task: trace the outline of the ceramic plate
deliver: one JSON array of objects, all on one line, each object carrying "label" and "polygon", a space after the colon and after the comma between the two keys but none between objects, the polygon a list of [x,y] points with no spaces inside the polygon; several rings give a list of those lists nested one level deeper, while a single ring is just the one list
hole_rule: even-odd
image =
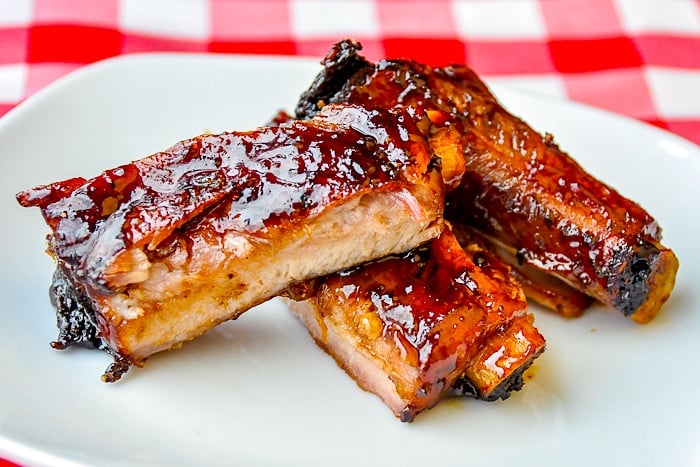
[{"label": "ceramic plate", "polygon": [[488,403],[465,399],[449,399],[409,424],[401,424],[375,396],[362,391],[312,341],[281,303],[273,300],[177,350],[153,356],[143,369],[134,368],[119,384],[104,384],[99,377],[111,359],[106,354],[79,349],[56,352],[47,345],[56,335],[54,315],[46,293],[54,265],[44,251],[47,230],[38,211],[20,208],[13,197],[20,189],[75,176],[94,176],[104,169],[136,159],[202,132],[252,128],[269,120],[279,109],[291,109],[320,67],[315,60],[194,55],[132,55],[86,67],[37,94],[0,120],[0,323],[0,455],[24,463],[54,465],[191,465],[195,464],[410,465],[664,465],[700,465],[700,370],[700,268],[698,207],[700,203],[700,148],[673,135],[608,113],[498,85],[493,88],[506,106],[539,130],[553,132],[558,143],[589,170],[647,208],[664,228],[664,243],[676,251],[682,263],[674,293],[656,320],[644,327],[602,308],[593,308],[581,319],[567,321],[535,307],[537,325],[548,340],[548,350],[535,364],[526,387],[506,401]]}]

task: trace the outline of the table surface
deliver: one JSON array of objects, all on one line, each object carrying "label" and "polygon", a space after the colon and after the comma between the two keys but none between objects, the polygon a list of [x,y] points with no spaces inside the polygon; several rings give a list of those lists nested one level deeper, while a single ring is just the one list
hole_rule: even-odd
[{"label": "table surface", "polygon": [[[349,36],[361,41],[368,59],[406,57],[434,65],[466,62],[488,82],[506,82],[535,91],[584,103],[653,124],[700,144],[700,0],[344,0],[0,0],[0,118],[29,96],[67,74],[87,64],[123,54],[166,51],[229,54],[291,55],[321,58],[333,42]],[[0,459],[0,467],[13,464]]]}]

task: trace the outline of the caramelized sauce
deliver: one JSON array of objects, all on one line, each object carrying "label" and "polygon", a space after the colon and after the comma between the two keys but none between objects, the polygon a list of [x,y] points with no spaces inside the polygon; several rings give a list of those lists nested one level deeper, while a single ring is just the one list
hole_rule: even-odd
[{"label": "caramelized sauce", "polygon": [[[583,170],[574,160],[558,148],[551,135],[541,135],[504,109],[474,72],[464,65],[436,68],[406,60],[383,60],[374,65],[357,54],[361,47],[352,40],[336,45],[343,51],[323,70],[310,89],[303,94],[297,109],[298,118],[308,117],[316,112],[311,104],[318,101],[405,108],[418,120],[426,114],[431,124],[426,128],[419,124],[443,165],[452,171],[446,180],[449,187],[458,187],[448,196],[447,219],[472,225],[517,251],[521,262],[558,277],[578,289],[630,315],[636,313],[649,300],[649,310],[642,311],[636,319],[645,322],[659,309],[652,301],[664,302],[670,292],[678,263],[672,252],[660,245],[660,231],[654,219],[643,209]],[[454,129],[459,138],[440,130],[447,127]],[[657,280],[666,284],[654,292],[652,288]]]},{"label": "caramelized sauce", "polygon": [[78,277],[85,276],[95,284],[105,286],[101,275],[105,267],[119,254],[129,248],[141,248],[152,252],[174,240],[181,230],[205,230],[216,236],[231,230],[262,236],[269,230],[316,215],[332,204],[356,194],[384,189],[407,178],[424,176],[429,159],[426,142],[414,136],[420,134],[405,111],[370,110],[351,106],[329,106],[313,121],[292,121],[250,132],[200,136],[177,144],[167,151],[109,170],[90,180],[77,178],[21,192],[17,197],[22,206],[38,206],[52,229],[51,249]]},{"label": "caramelized sauce", "polygon": [[[597,280],[603,289],[607,288],[609,278],[617,273],[622,264],[631,254],[636,242],[654,242],[659,240],[659,231],[655,222],[645,211],[587,173],[553,143],[551,135],[542,137],[523,122],[507,113],[473,72],[465,67],[451,67],[436,69],[410,62],[382,60],[378,63],[374,71],[366,76],[364,83],[353,88],[345,99],[351,103],[409,107],[439,118],[436,123],[444,123],[444,114],[434,113],[439,110],[451,114],[450,124],[461,128],[462,140],[466,164],[462,182],[450,199],[453,208],[448,214],[497,236],[509,245],[515,245],[521,260],[543,270],[563,273],[587,287]],[[533,223],[541,226],[535,234],[522,235],[531,232]],[[455,155],[437,152],[440,156],[450,161]],[[558,207],[564,207],[564,212],[554,211]],[[628,238],[639,239],[630,244]],[[577,217],[584,212],[585,218]]]},{"label": "caramelized sauce", "polygon": [[[419,370],[416,388],[402,388],[400,381],[396,381],[398,391],[419,391],[407,398],[417,397],[429,406],[449,389],[464,366],[479,350],[484,339],[514,317],[526,313],[527,305],[519,287],[509,279],[507,267],[475,245],[470,251],[463,251],[452,234],[447,231],[427,246],[411,251],[400,257],[391,257],[325,278],[318,296],[332,308],[340,310],[343,316],[334,319],[346,320],[348,328],[355,329],[367,353],[376,354],[376,340],[381,339],[388,343],[394,354],[408,365]],[[383,355],[387,360],[395,357]]]}]

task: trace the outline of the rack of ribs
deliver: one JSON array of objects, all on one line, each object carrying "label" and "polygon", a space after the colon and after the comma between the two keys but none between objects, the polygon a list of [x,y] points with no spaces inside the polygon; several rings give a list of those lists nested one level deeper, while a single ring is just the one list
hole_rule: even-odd
[{"label": "rack of ribs", "polygon": [[[296,118],[309,118],[330,102],[406,109],[415,117],[427,116],[431,124],[420,126],[442,163],[448,186],[446,218],[456,225],[463,224],[474,229],[511,263],[517,263],[516,272],[526,279],[523,284],[531,297],[567,316],[579,315],[590,302],[586,296],[616,309],[640,323],[650,322],[671,294],[679,262],[672,251],[661,244],[661,231],[655,220],[641,207],[591,175],[555,144],[550,134],[541,135],[524,122],[506,111],[474,72],[464,65],[434,68],[408,60],[383,60],[372,64],[357,53],[362,47],[351,39],[335,45],[322,62],[324,68],[301,98],[296,109]],[[560,300],[563,292],[572,300]]]},{"label": "rack of ribs", "polygon": [[287,300],[288,306],[302,321],[315,341],[365,390],[377,394],[402,422],[410,422],[420,412],[433,406],[448,395],[468,395],[487,400],[504,399],[523,386],[522,373],[545,348],[545,340],[535,328],[522,290],[509,274],[508,267],[474,242],[464,249],[447,228],[438,239],[402,255],[392,256],[311,281],[302,287],[291,288],[290,294],[295,300]]},{"label": "rack of ribs", "polygon": [[428,144],[405,109],[388,110],[329,105],[309,121],[292,121],[251,131],[198,136],[135,162],[106,171],[92,179],[75,178],[20,192],[16,198],[24,207],[39,207],[50,229],[48,252],[58,263],[50,293],[57,312],[60,335],[53,346],[60,349],[73,344],[95,347],[113,354],[115,360],[102,379],[115,382],[132,364],[141,365],[148,356],[180,345],[224,321],[232,319],[297,282],[414,248],[441,234],[444,200],[441,178]]}]

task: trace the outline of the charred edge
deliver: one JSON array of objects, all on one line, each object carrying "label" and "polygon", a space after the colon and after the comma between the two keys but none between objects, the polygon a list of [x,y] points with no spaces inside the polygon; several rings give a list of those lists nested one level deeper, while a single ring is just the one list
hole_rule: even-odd
[{"label": "charred edge", "polygon": [[490,392],[486,394],[481,393],[475,385],[466,377],[460,377],[455,383],[453,387],[453,394],[459,396],[465,396],[488,402],[492,402],[500,399],[505,400],[509,398],[513,392],[522,390],[524,383],[524,373],[544,350],[544,349],[531,357],[515,371],[507,377],[497,386]]},{"label": "charred edge", "polygon": [[400,421],[404,423],[412,423],[414,420],[416,416],[416,410],[412,407],[406,407],[400,412],[399,417]]},{"label": "charred edge", "polygon": [[362,47],[357,41],[346,39],[334,45],[322,62],[324,68],[316,77],[310,87],[302,94],[295,110],[297,119],[309,119],[319,111],[319,102],[329,103],[351,79],[356,72],[366,67],[372,67],[371,63],[358,54]]},{"label": "charred edge", "polygon": [[101,378],[103,382],[109,383],[113,383],[119,380],[129,369],[132,363],[129,359],[118,354],[113,354],[114,358],[114,362],[108,367],[104,373]]},{"label": "charred edge", "polygon": [[82,347],[94,349],[105,352],[113,356],[115,362],[109,366],[102,378],[106,382],[115,382],[130,368],[131,361],[111,348],[101,334],[92,302],[87,295],[72,282],[61,268],[57,267],[53,277],[52,284],[49,291],[51,302],[56,310],[57,325],[59,333],[57,339],[51,343],[51,347],[58,350],[62,350],[75,345]]},{"label": "charred edge", "polygon": [[457,396],[473,397],[479,399],[480,392],[474,384],[468,378],[463,376],[457,379],[453,387],[453,394]]},{"label": "charred edge", "polygon": [[94,311],[88,297],[84,294],[79,293],[68,277],[59,266],[55,271],[50,291],[51,304],[56,308],[57,325],[59,332],[58,339],[50,344],[53,348],[61,350],[74,345],[102,350],[109,351],[105,341],[101,338]]},{"label": "charred edge", "polygon": [[652,244],[645,242],[634,250],[634,252],[625,263],[622,270],[608,285],[608,290],[613,299],[613,307],[621,312],[627,317],[635,313],[647,300],[650,290],[649,279],[660,256],[660,250]]}]

